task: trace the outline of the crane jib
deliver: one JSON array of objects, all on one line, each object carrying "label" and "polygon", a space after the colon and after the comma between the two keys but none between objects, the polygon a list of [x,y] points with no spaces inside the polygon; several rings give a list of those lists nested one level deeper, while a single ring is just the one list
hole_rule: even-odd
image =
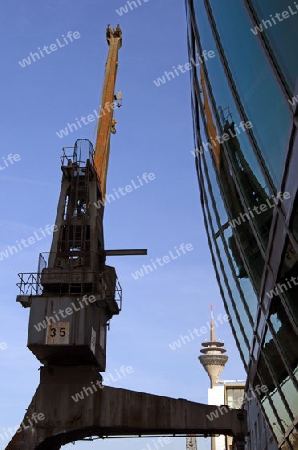
[{"label": "crane jib", "polygon": [[107,105],[100,117],[98,124],[97,134],[94,157],[94,167],[100,183],[102,195],[102,199],[104,200],[106,192],[106,185],[110,148],[110,138],[111,132],[115,133],[115,128],[116,122],[113,118],[113,113],[115,102],[115,88],[118,64],[118,52],[122,44],[122,31],[118,24],[115,30],[108,25],[106,35],[109,46],[109,50],[106,64],[106,68],[102,94],[101,104],[102,106]]}]

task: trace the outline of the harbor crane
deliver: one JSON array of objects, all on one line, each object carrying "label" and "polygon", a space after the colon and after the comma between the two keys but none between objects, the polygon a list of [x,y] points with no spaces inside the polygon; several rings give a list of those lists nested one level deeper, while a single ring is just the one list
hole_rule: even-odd
[{"label": "harbor crane", "polygon": [[[39,385],[22,422],[6,448],[8,450],[59,450],[61,446],[74,441],[119,436],[185,435],[190,434],[208,435],[216,432],[234,436],[236,450],[243,450],[246,431],[245,411],[232,410],[211,422],[206,419],[214,407],[183,400],[103,386],[101,373],[106,369],[106,337],[110,319],[121,312],[122,293],[115,268],[106,264],[106,256],[146,255],[147,251],[143,249],[125,249],[107,250],[104,245],[103,220],[111,136],[115,131],[114,108],[121,105],[122,94],[114,94],[118,65],[118,53],[122,43],[122,30],[118,24],[114,30],[109,24],[105,33],[109,47],[101,103],[101,111],[94,150],[90,140],[78,139],[73,148],[64,148],[61,159],[62,181],[56,216],[56,228],[49,253],[40,255],[37,273],[20,273],[18,302],[25,308],[30,308],[27,346],[41,363]],[[79,401],[73,401],[79,391],[86,390],[86,395]]]}]

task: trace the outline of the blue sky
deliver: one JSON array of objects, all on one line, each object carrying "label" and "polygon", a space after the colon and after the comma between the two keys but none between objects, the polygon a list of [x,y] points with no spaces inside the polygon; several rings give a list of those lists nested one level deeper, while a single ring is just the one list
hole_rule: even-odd
[{"label": "blue sky", "polygon": [[[209,317],[209,304],[213,303],[215,317],[224,312],[209,253],[200,206],[198,183],[194,166],[189,73],[185,73],[157,88],[153,81],[177,65],[188,63],[184,0],[140,0],[141,5],[120,17],[115,10],[125,5],[124,0],[55,0],[31,1],[1,0],[0,7],[2,20],[0,45],[2,82],[0,88],[1,107],[0,112],[1,134],[0,173],[2,214],[1,219],[0,252],[31,236],[39,229],[54,224],[61,180],[60,159],[62,146],[73,146],[76,139],[86,138],[94,142],[96,122],[91,123],[61,139],[55,134],[79,117],[89,115],[99,106],[108,46],[105,39],[106,25],[120,23],[123,31],[123,46],[120,51],[117,87],[123,94],[123,107],[116,111],[117,134],[112,136],[107,193],[131,183],[144,173],[154,173],[156,179],[106,206],[104,223],[106,248],[148,248],[148,256],[108,258],[108,264],[115,266],[123,291],[123,312],[112,320],[108,336],[107,373],[114,373],[123,365],[133,367],[133,373],[111,385],[130,389],[206,403],[209,380],[198,360],[201,338],[197,338],[174,351],[168,345],[190,330],[204,326]],[[7,350],[0,350],[1,376],[0,394],[1,400],[0,431],[19,424],[39,382],[39,363],[26,347],[29,310],[16,303],[18,272],[36,272],[39,252],[49,252],[51,238],[47,237],[0,261],[1,287],[0,315],[1,319],[0,341],[7,344]],[[222,375],[226,379],[244,379],[244,372],[228,323],[217,328],[218,337],[225,341],[230,360]],[[167,255],[182,243],[192,244],[193,250],[137,280],[131,274],[158,257]],[[80,33],[80,38],[22,68],[19,62],[45,45],[49,47],[69,31]],[[114,448],[119,441],[112,440],[71,444],[64,447],[81,449]],[[123,449],[141,450],[153,440],[126,439],[120,442]],[[166,447],[170,450],[185,449],[185,439],[176,438]],[[199,439],[199,450],[205,450],[210,447],[205,439]],[[7,158],[10,153],[20,155],[20,160],[10,163]],[[0,449],[6,448],[0,440]]]}]

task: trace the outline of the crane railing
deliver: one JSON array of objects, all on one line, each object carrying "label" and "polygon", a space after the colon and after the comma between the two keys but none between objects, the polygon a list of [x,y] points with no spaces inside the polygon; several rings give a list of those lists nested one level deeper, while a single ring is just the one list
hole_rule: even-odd
[{"label": "crane railing", "polygon": [[[120,313],[122,306],[122,289],[119,281],[115,273],[109,273],[111,269],[108,265],[104,271],[85,270],[83,278],[80,277],[81,269],[78,274],[74,268],[67,270],[64,269],[62,273],[59,267],[55,268],[48,268],[48,261],[51,253],[41,253],[39,257],[38,271],[33,273],[19,273],[18,276],[20,280],[17,284],[21,296],[29,296],[40,295],[53,289],[60,295],[78,295],[86,293],[86,289],[92,294],[97,293],[102,301],[116,301]],[[61,272],[61,281],[59,276]]]},{"label": "crane railing", "polygon": [[85,139],[80,139],[75,142],[75,147],[70,147],[72,146],[62,148],[62,155],[60,158],[62,166],[69,166],[71,162],[71,164],[77,164],[78,167],[85,166],[87,159],[93,166],[94,160],[94,149],[92,144],[89,140]]}]

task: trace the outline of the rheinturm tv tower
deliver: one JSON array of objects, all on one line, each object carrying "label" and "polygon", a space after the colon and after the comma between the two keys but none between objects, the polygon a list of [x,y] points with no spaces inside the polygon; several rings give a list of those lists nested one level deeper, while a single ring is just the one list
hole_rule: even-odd
[{"label": "rheinturm tv tower", "polygon": [[210,341],[201,343],[203,348],[199,351],[204,354],[199,356],[199,360],[208,374],[209,378],[210,378],[211,388],[212,389],[218,384],[219,376],[228,360],[228,356],[223,354],[227,352],[224,347],[224,343],[216,340],[215,327],[214,318],[211,304],[211,316],[210,337]]},{"label": "rheinturm tv tower", "polygon": [[[210,334],[210,340],[202,343],[202,347],[200,351],[202,354],[198,358],[206,371],[210,379],[210,389],[208,389],[208,404],[219,405],[223,404],[223,396],[224,390],[222,385],[219,381],[220,375],[228,360],[228,356],[224,354],[227,352],[224,347],[224,343],[216,340],[215,324],[212,307],[212,304],[210,307],[211,311]],[[224,436],[217,437],[213,436],[211,438],[211,450],[217,450],[219,442],[219,440],[224,442]]]}]

